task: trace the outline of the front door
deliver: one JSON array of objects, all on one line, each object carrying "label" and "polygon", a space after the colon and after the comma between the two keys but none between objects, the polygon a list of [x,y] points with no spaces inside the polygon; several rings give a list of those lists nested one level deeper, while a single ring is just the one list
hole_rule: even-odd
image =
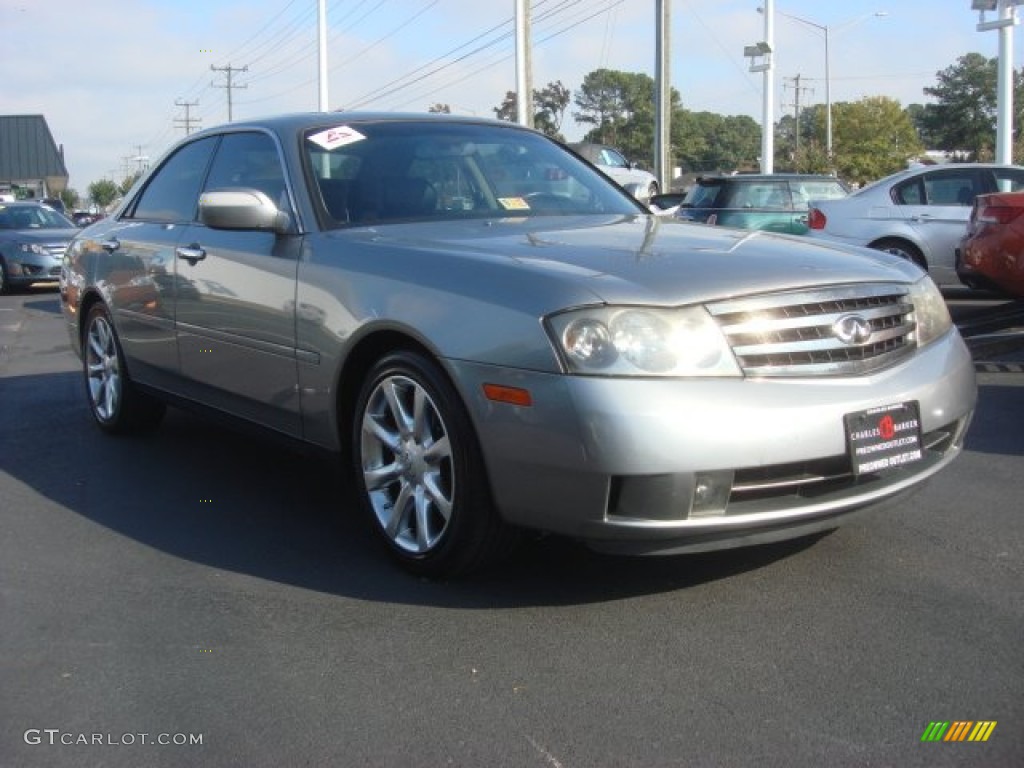
[{"label": "front door", "polygon": [[[198,399],[242,418],[261,422],[291,436],[300,432],[295,345],[295,289],[301,236],[268,232],[214,230],[196,222],[183,233],[176,247],[176,273],[178,280],[176,312],[177,341],[182,374]],[[277,145],[267,133],[242,132],[224,135],[215,156],[204,189],[251,188],[264,192],[280,207],[292,213]]]}]

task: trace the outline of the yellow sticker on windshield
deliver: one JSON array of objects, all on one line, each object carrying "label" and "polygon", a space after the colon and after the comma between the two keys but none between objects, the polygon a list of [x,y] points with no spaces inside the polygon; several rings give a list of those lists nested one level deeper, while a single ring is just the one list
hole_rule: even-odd
[{"label": "yellow sticker on windshield", "polygon": [[510,198],[498,198],[499,203],[505,210],[528,210],[530,207],[527,201],[521,197],[514,197]]}]

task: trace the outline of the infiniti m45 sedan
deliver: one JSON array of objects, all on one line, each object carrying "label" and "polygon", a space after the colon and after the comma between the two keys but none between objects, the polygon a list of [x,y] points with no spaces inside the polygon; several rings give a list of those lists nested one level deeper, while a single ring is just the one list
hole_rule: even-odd
[{"label": "infiniti m45 sedan", "polygon": [[556,533],[620,554],[684,553],[750,545],[832,529],[849,513],[900,499],[959,455],[977,397],[972,361],[933,282],[915,265],[890,254],[800,238],[710,227],[657,217],[593,167],[542,134],[508,123],[443,115],[319,113],[234,123],[193,134],[169,150],[112,215],[78,234],[65,254],[59,290],[71,343],[82,359],[85,399],[99,429],[113,435],[154,429],[168,404],[190,407],[322,449],[349,478],[367,520],[387,551],[414,573],[440,577],[466,573],[498,558],[522,529]]}]

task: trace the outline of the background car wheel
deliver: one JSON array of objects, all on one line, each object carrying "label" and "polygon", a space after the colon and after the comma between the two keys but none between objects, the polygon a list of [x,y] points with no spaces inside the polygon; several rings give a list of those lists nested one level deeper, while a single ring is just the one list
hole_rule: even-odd
[{"label": "background car wheel", "polygon": [[8,283],[7,279],[6,266],[2,258],[0,258],[0,295],[4,295],[8,290]]},{"label": "background car wheel", "polygon": [[659,193],[659,185],[655,182],[651,182],[647,190],[647,195],[646,195],[648,202],[653,197]]},{"label": "background car wheel", "polygon": [[374,529],[381,535],[393,556],[406,568],[421,576],[457,576],[473,571],[496,559],[510,544],[511,534],[492,504],[485,472],[471,423],[453,386],[435,363],[419,353],[402,350],[386,355],[371,368],[358,396],[352,424],[352,456],[358,494]]},{"label": "background car wheel", "polygon": [[877,242],[871,245],[872,248],[893,254],[912,262],[918,265],[923,269],[927,270],[927,264],[921,252],[917,247],[910,243],[902,240],[894,239],[885,239]]},{"label": "background car wheel", "polygon": [[129,378],[123,354],[107,308],[102,304],[95,304],[87,315],[83,344],[83,366],[87,396],[91,411],[98,425],[107,432],[117,434],[139,433],[152,430],[158,425],[165,412],[164,404],[137,390]]}]

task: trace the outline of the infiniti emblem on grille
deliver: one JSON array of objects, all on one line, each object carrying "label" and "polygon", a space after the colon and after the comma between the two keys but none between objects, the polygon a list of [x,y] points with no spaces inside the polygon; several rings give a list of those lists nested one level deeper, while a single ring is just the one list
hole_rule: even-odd
[{"label": "infiniti emblem on grille", "polygon": [[871,325],[868,320],[858,315],[847,315],[838,319],[831,328],[835,337],[845,344],[850,345],[858,345],[867,342],[872,333]]}]

